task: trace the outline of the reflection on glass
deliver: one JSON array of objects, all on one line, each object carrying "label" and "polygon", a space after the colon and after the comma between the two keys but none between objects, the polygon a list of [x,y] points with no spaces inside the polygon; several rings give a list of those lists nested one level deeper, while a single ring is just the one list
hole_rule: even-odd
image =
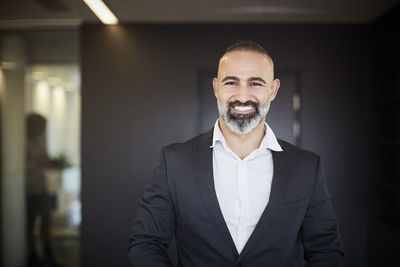
[{"label": "reflection on glass", "polygon": [[28,256],[28,266],[77,266],[79,250],[79,228],[81,220],[80,188],[79,117],[80,98],[79,89],[79,74],[77,66],[65,65],[35,65],[27,68],[26,77],[26,106],[27,122],[26,127],[27,133],[26,148],[26,208]]}]

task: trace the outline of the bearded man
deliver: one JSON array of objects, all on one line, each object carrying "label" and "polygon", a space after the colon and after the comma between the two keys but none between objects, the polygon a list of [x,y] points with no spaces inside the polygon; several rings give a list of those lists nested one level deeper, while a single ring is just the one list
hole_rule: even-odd
[{"label": "bearded man", "polygon": [[281,82],[274,77],[274,66],[270,55],[259,45],[250,41],[239,41],[228,48],[219,61],[218,75],[213,81],[214,92],[218,103],[219,116],[212,130],[183,143],[169,145],[162,150],[160,163],[155,172],[153,182],[148,188],[141,202],[131,235],[129,247],[129,257],[133,266],[144,267],[172,266],[166,251],[174,235],[176,239],[178,256],[178,266],[186,267],[265,266],[292,266],[325,267],[341,266],[344,254],[336,217],[333,211],[319,156],[311,152],[303,150],[276,138],[272,130],[265,121],[271,102],[276,96]]}]

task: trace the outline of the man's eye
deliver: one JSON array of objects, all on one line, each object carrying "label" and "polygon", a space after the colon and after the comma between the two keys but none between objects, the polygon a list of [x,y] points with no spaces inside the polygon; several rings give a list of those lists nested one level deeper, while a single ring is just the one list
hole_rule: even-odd
[{"label": "man's eye", "polygon": [[252,86],[263,86],[261,83],[253,82],[249,84]]},{"label": "man's eye", "polygon": [[235,85],[235,82],[233,81],[229,81],[224,84],[226,85]]}]

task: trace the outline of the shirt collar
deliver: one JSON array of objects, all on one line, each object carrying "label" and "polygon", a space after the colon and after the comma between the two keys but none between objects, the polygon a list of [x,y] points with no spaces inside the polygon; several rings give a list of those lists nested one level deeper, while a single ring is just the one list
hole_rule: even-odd
[{"label": "shirt collar", "polygon": [[[275,135],[269,125],[265,122],[264,121],[265,127],[264,125],[265,133],[265,134],[260,145],[259,149],[262,150],[270,149],[274,151],[283,151],[282,147],[279,144]],[[219,120],[218,118],[214,125],[213,136],[212,144],[209,148],[213,148],[217,142],[221,142],[224,147],[226,146],[225,138],[224,137],[220,129],[219,124]]]}]

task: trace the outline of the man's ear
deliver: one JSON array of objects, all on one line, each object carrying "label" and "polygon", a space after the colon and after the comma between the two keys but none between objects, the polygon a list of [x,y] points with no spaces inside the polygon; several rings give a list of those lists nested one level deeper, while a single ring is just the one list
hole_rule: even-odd
[{"label": "man's ear", "polygon": [[276,80],[273,80],[270,92],[270,101],[274,100],[280,87],[280,80],[278,79],[274,79]]},{"label": "man's ear", "polygon": [[217,98],[218,92],[218,85],[217,87],[218,83],[218,79],[217,78],[213,78],[213,89],[215,97]]}]

